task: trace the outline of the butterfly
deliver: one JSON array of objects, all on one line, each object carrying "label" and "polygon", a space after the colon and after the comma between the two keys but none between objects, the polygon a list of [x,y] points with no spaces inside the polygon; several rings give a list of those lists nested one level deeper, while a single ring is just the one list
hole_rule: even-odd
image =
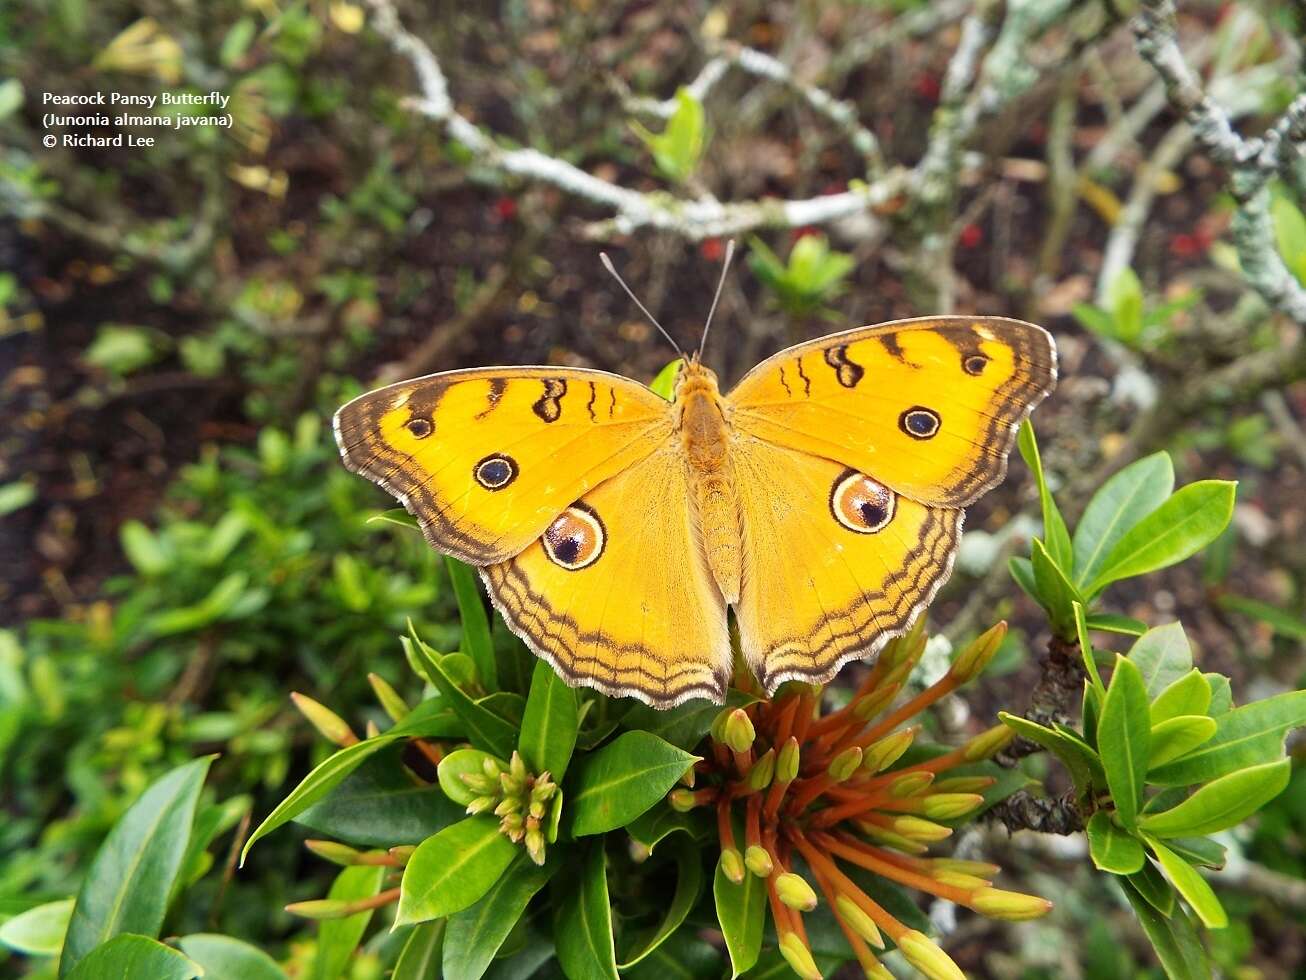
[{"label": "butterfly", "polygon": [[723,702],[734,662],[727,616],[733,608],[743,659],[769,694],[787,679],[823,684],[847,661],[871,657],[890,639],[906,632],[948,577],[961,535],[964,509],[1002,480],[1017,428],[1056,383],[1056,351],[1050,335],[1034,324],[999,317],[941,316],[902,320],[836,333],[783,350],[757,365],[725,396],[698,353],[682,358],[670,402],[636,381],[603,371],[563,367],[497,367],[443,372],[371,391],[342,406],[333,421],[344,464],[398,497],[436,549],[476,567],[505,622],[567,681],[667,709],[696,696]]}]

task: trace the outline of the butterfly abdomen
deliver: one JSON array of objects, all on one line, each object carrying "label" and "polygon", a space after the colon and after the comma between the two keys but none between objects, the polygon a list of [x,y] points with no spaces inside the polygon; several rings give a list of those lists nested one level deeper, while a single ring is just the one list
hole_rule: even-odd
[{"label": "butterfly abdomen", "polygon": [[681,408],[679,429],[685,451],[701,542],[713,577],[727,603],[738,602],[741,578],[741,533],[729,455],[729,432],[724,403],[719,395],[715,378],[709,371],[695,364],[686,370],[675,399]]}]

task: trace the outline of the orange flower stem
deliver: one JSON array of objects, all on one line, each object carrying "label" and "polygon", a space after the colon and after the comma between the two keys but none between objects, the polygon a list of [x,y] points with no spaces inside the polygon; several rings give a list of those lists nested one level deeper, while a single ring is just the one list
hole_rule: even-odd
[{"label": "orange flower stem", "polygon": [[774,721],[774,744],[777,748],[784,745],[792,733],[793,722],[798,700],[798,696],[790,694],[782,699],[773,709],[772,714]]},{"label": "orange flower stem", "polygon": [[749,846],[762,844],[762,838],[760,820],[762,800],[759,795],[754,794],[747,800],[745,822],[746,844]]},{"label": "orange flower stem", "polygon": [[742,752],[731,750],[736,771],[741,778],[746,776],[752,765],[753,761],[753,751],[751,747]]},{"label": "orange flower stem", "polygon": [[829,857],[815,846],[801,831],[793,828],[788,835],[815,873],[825,875],[833,885],[837,886],[840,892],[862,908],[881,930],[896,942],[908,930],[906,926],[863,892],[853,881],[843,874]]},{"label": "orange flower stem", "polygon": [[798,696],[798,703],[796,709],[796,715],[793,725],[793,734],[801,744],[807,740],[809,728],[813,721],[813,711],[817,697],[807,691]]},{"label": "orange flower stem", "polygon": [[827,772],[823,772],[819,775],[796,781],[795,791],[788,806],[788,811],[795,814],[799,813],[826,790],[835,784],[834,779]]},{"label": "orange flower stem", "polygon": [[893,731],[897,726],[925,709],[956,689],[960,683],[952,673],[948,673],[934,684],[862,732],[852,743],[864,748]]},{"label": "orange flower stem", "polygon": [[729,797],[723,796],[719,800],[717,806],[717,818],[720,843],[722,850],[735,849],[735,844]]},{"label": "orange flower stem", "polygon": [[865,967],[876,961],[868,945],[857,933],[852,930],[839,913],[836,898],[836,894],[826,877],[813,869],[817,884],[825,899],[836,921],[854,952],[859,963]]},{"label": "orange flower stem", "polygon": [[824,829],[851,817],[856,817],[876,809],[902,809],[893,805],[903,801],[892,800],[885,794],[871,792],[869,795],[861,795],[835,806],[824,809],[814,814],[808,825],[813,829]]},{"label": "orange flower stem", "polygon": [[820,834],[813,839],[829,851],[882,876],[955,903],[970,906],[971,890],[943,884],[928,876],[902,868],[881,858],[872,847],[845,834],[838,835]]},{"label": "orange flower stem", "polygon": [[776,874],[772,874],[767,880],[767,891],[772,915],[776,928],[777,936],[782,938],[786,934],[796,931],[793,920],[796,916],[779,898],[775,885]]},{"label": "orange flower stem", "polygon": [[775,822],[780,807],[790,783],[774,779],[768,790],[763,811],[767,823],[771,824]]},{"label": "orange flower stem", "polygon": [[429,761],[432,766],[438,767],[443,758],[443,752],[440,746],[421,738],[411,740],[411,744]]}]

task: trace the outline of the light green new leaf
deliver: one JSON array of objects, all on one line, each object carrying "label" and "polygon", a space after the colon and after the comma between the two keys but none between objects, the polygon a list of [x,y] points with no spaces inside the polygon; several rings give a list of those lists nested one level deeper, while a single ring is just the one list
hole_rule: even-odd
[{"label": "light green new leaf", "polygon": [[1172,718],[1186,715],[1205,715],[1211,702],[1211,689],[1200,671],[1195,668],[1168,684],[1153,700],[1150,710],[1153,727]]},{"label": "light green new leaf", "polygon": [[218,934],[195,933],[181,938],[178,943],[182,951],[204,970],[204,980],[288,980],[285,971],[266,953],[251,944],[229,936]]},{"label": "light green new leaf", "polygon": [[420,844],[411,856],[403,875],[396,925],[420,922],[448,915],[468,907],[484,896],[521,851],[518,847],[500,833],[497,820],[489,816],[473,816],[446,828]]},{"label": "light green new leaf", "polygon": [[706,822],[700,814],[678,812],[667,806],[655,806],[627,825],[625,829],[632,839],[648,848],[650,855],[656,850],[658,844],[673,834],[684,832],[694,837],[701,830]]},{"label": "light green new leaf", "polygon": [[1228,924],[1227,915],[1210,886],[1198,871],[1186,861],[1171,851],[1153,836],[1147,835],[1148,843],[1171,882],[1208,928],[1225,928]]},{"label": "light green new leaf", "polygon": [[466,807],[481,794],[471,789],[461,777],[465,775],[480,777],[484,775],[486,761],[491,761],[501,768],[507,765],[507,761],[477,749],[458,749],[444,756],[440,761],[437,768],[437,777],[440,788],[446,797],[459,806]]},{"label": "light green new leaf", "polygon": [[14,916],[0,924],[0,944],[28,956],[53,956],[58,954],[62,948],[74,905],[74,899],[70,898],[38,905]]},{"label": "light green new leaf", "polygon": [[1068,639],[1073,637],[1075,629],[1073,607],[1076,602],[1083,603],[1084,599],[1075,588],[1061,568],[1050,555],[1044,543],[1038,539],[1031,541],[1031,563],[1036,591],[1036,598],[1048,613],[1053,628],[1059,637]]},{"label": "light green new leaf", "polygon": [[568,875],[555,904],[554,938],[559,964],[567,977],[582,977],[588,980],[614,980],[618,977],[607,879],[606,860],[603,842],[599,840],[591,843],[579,874]]},{"label": "light green new leaf", "polygon": [[676,108],[661,133],[653,133],[639,123],[632,123],[632,128],[648,148],[658,167],[669,179],[679,182],[691,176],[697,167],[706,143],[706,123],[702,104],[687,88],[681,87],[676,94]]},{"label": "light green new leaf", "polygon": [[1067,527],[1048,486],[1032,423],[1027,419],[1020,424],[1017,440],[1019,452],[1035,477],[1040,499],[1046,546],[1049,555],[1061,571],[1068,577],[1073,566],[1074,552]]},{"label": "light green new leaf", "polygon": [[1104,701],[1097,729],[1097,745],[1105,771],[1107,784],[1121,820],[1127,829],[1134,829],[1141,802],[1149,755],[1150,721],[1147,695],[1142,676],[1137,666],[1122,656],[1117,656],[1115,668]]},{"label": "light green new leaf", "polygon": [[411,647],[431,682],[440,691],[441,696],[463,722],[467,736],[474,746],[505,759],[510,757],[517,741],[517,728],[507,720],[471,698],[445,668],[439,657],[413,635]]},{"label": "light green new leaf", "polygon": [[1185,801],[1170,809],[1156,814],[1147,814],[1139,820],[1139,826],[1150,834],[1161,838],[1209,835],[1236,825],[1273,799],[1286,787],[1291,774],[1291,760],[1285,759],[1230,773],[1204,785]]},{"label": "light green new leaf", "polygon": [[495,690],[498,686],[497,667],[486,609],[477,585],[475,572],[468,566],[446,555],[445,563],[456,597],[462,628],[462,652],[470,656],[476,666],[479,679],[487,690]]},{"label": "light green new leaf", "polygon": [[68,976],[83,957],[109,939],[124,932],[153,937],[161,930],[175,879],[181,869],[201,788],[213,756],[208,756],[175,768],[153,783],[127,811],[109,833],[87,870],[69,923],[60,963],[60,976]]},{"label": "light green new leaf", "polygon": [[405,942],[389,980],[432,980],[440,975],[442,950],[447,920],[442,919],[415,925]]},{"label": "light green new leaf", "polygon": [[68,980],[135,980],[142,977],[151,980],[195,980],[205,975],[203,968],[175,950],[149,937],[125,932],[97,947],[80,960],[77,966],[67,974]]},{"label": "light green new leaf", "polygon": [[1191,647],[1181,624],[1174,622],[1148,631],[1135,642],[1128,655],[1129,660],[1137,666],[1142,674],[1149,699],[1158,696],[1161,691],[1192,669],[1192,658]]},{"label": "light green new leaf", "polygon": [[1162,964],[1169,980],[1210,980],[1212,973],[1195,927],[1182,908],[1174,908],[1171,915],[1163,915],[1134,888],[1131,880],[1121,882],[1123,890]]},{"label": "light green new leaf", "polygon": [[[1306,690],[1281,694],[1216,715],[1217,730],[1210,740],[1186,756],[1158,769],[1150,774],[1151,781],[1163,785],[1184,785],[1214,780],[1224,775],[1272,761],[1282,756],[1285,733],[1289,730],[1306,724]],[[1210,713],[1215,716],[1217,693],[1213,693]]]},{"label": "light green new leaf", "polygon": [[572,770],[567,789],[571,833],[575,836],[603,833],[629,823],[663,798],[685,772],[699,757],[686,752],[647,732],[631,731],[623,734],[596,752],[589,754]]},{"label": "light green new leaf", "polygon": [[639,936],[630,944],[624,961],[618,965],[619,970],[624,971],[645,959],[657,950],[684,922],[697,901],[702,887],[702,864],[699,849],[686,837],[676,837],[673,854],[677,867],[677,880],[675,888],[662,921],[645,936]]},{"label": "light green new leaf", "polygon": [[575,689],[566,684],[547,663],[539,659],[535,666],[522,724],[518,747],[528,768],[534,773],[549,772],[556,783],[562,780],[574,749],[579,726],[578,703]]},{"label": "light green new leaf", "polygon": [[732,980],[751,969],[756,964],[760,954],[765,922],[766,896],[766,885],[764,880],[754,874],[745,874],[743,882],[737,885],[726,876],[718,861],[713,886],[716,914],[731,960]]},{"label": "light green new leaf", "polygon": [[1135,618],[1117,614],[1099,612],[1091,614],[1086,617],[1086,624],[1087,628],[1098,631],[1136,637],[1143,635],[1147,630],[1147,624],[1141,620]]},{"label": "light green new leaf", "polygon": [[1092,861],[1099,870],[1119,875],[1129,875],[1138,872],[1143,866],[1146,858],[1142,845],[1136,838],[1114,824],[1108,812],[1099,810],[1090,818],[1086,829]]},{"label": "light green new leaf", "polygon": [[1103,562],[1119,540],[1128,530],[1163,503],[1172,494],[1174,483],[1173,465],[1167,452],[1158,452],[1128,465],[1106,481],[1093,496],[1076,528],[1073,541],[1074,563],[1073,583],[1082,588],[1092,581],[1100,570]]},{"label": "light green new leaf", "polygon": [[1215,720],[1203,715],[1180,715],[1152,726],[1151,730],[1149,768],[1157,768],[1186,754],[1211,738],[1217,727]]},{"label": "light green new leaf", "polygon": [[1082,797],[1088,796],[1094,783],[1102,785],[1105,781],[1102,764],[1096,753],[1088,746],[1062,733],[1007,712],[999,712],[998,716],[1001,721],[1020,735],[1034,742],[1055,755],[1070,772],[1077,796]]},{"label": "light green new leaf", "polygon": [[449,917],[442,967],[444,980],[477,980],[482,976],[525,910],[531,899],[549,880],[561,865],[558,852],[554,848],[544,866],[536,866],[523,851],[483,897],[471,906]]},{"label": "light green new leaf", "polygon": [[1236,483],[1224,481],[1200,481],[1183,487],[1121,537],[1104,560],[1098,573],[1084,591],[1093,596],[1115,581],[1165,568],[1189,557],[1214,540],[1227,526],[1232,516],[1236,489]]},{"label": "light green new leaf", "polygon": [[[308,980],[337,980],[344,972],[372,918],[373,910],[368,909],[346,917],[322,921],[319,926],[317,946]],[[387,869],[379,866],[352,866],[344,868],[337,876],[327,898],[346,902],[373,897],[379,892],[384,881]]]},{"label": "light green new leaf", "polygon": [[1081,602],[1075,601],[1071,603],[1076,636],[1087,676],[1098,691],[1104,694],[1105,688],[1098,670],[1084,606]]}]

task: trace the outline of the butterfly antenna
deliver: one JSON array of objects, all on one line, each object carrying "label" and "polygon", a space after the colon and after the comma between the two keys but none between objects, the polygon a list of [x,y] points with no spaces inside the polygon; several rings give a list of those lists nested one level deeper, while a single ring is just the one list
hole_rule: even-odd
[{"label": "butterfly antenna", "polygon": [[609,257],[605,252],[600,252],[600,259],[605,268],[614,278],[635,304],[647,318],[668,341],[681,357],[687,359],[681,347],[637,297],[617,271]]},{"label": "butterfly antenna", "polygon": [[733,256],[736,242],[732,239],[727,241],[721,275],[706,320],[697,353],[695,358],[701,358],[710,326],[721,296],[726,278]]}]

